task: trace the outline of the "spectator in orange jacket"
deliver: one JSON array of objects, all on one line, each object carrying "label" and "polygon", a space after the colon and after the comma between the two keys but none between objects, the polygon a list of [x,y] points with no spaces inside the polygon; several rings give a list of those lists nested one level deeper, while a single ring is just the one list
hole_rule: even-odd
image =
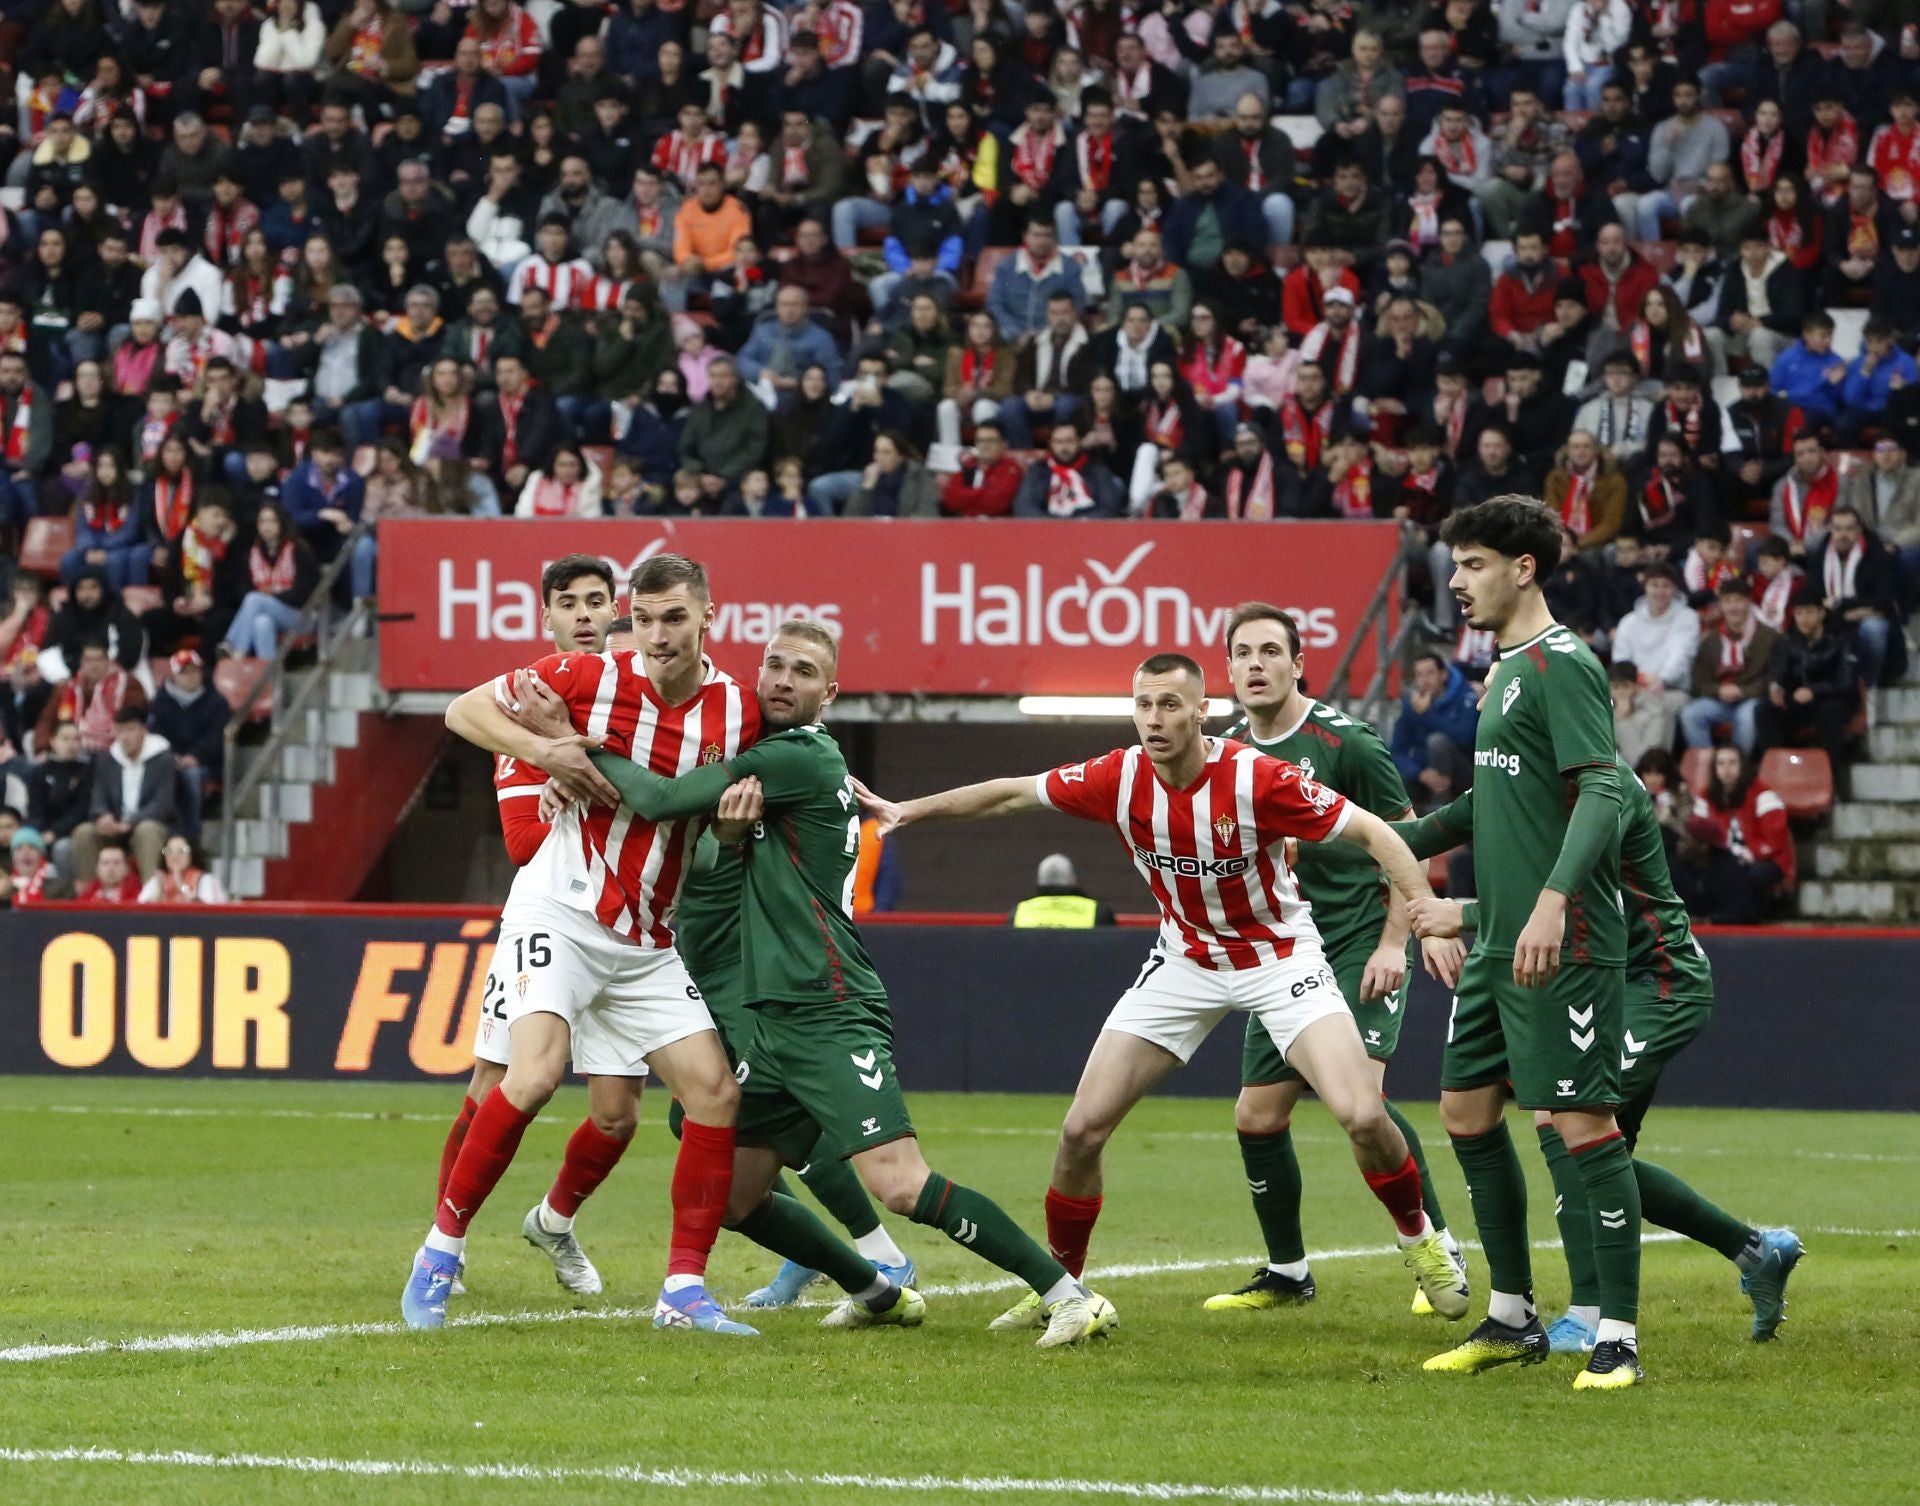
[{"label": "spectator in orange jacket", "polygon": [[694,287],[732,270],[737,243],[752,236],[751,218],[739,200],[726,192],[723,168],[717,163],[705,163],[697,170],[694,198],[680,204],[674,223],[673,265],[662,272],[661,300],[673,311],[683,311]]}]

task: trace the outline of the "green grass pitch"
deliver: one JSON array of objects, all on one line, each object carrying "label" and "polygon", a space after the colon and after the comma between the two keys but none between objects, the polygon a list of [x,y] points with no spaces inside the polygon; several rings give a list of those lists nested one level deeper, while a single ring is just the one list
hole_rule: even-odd
[{"label": "green grass pitch", "polygon": [[[1422,1375],[1419,1362],[1465,1328],[1409,1315],[1410,1279],[1390,1252],[1391,1230],[1325,1113],[1309,1103],[1298,1118],[1311,1250],[1321,1295],[1308,1310],[1206,1315],[1200,1300],[1243,1279],[1258,1245],[1224,1102],[1162,1099],[1145,1104],[1112,1147],[1092,1274],[1123,1320],[1113,1340],[1051,1356],[985,1326],[1014,1294],[976,1288],[1000,1275],[924,1228],[888,1221],[919,1264],[930,1317],[918,1332],[823,1333],[818,1308],[766,1315],[760,1342],[655,1332],[639,1317],[581,1320],[517,1227],[546,1186],[585,1098],[570,1089],[542,1117],[476,1228],[464,1315],[510,1315],[425,1335],[398,1331],[398,1292],[428,1217],[439,1148],[457,1088],[15,1078],[0,1086],[0,1503],[510,1502],[845,1503],[1166,1499],[1374,1503],[1825,1503],[1858,1506],[1920,1501],[1912,1454],[1920,1333],[1912,1314],[1920,1233],[1920,1116],[1655,1110],[1643,1149],[1736,1212],[1800,1228],[1809,1246],[1780,1341],[1755,1347],[1731,1266],[1710,1252],[1666,1242],[1647,1245],[1641,1331],[1650,1384],[1623,1394],[1574,1394],[1571,1359],[1469,1379]],[[1062,1098],[925,1095],[912,1105],[933,1165],[994,1195],[1035,1232]],[[636,1146],[579,1221],[609,1293],[584,1311],[649,1309],[664,1262],[670,1158],[661,1097],[649,1093]],[[1430,1105],[1413,1105],[1456,1227],[1471,1234],[1468,1201]],[[711,1285],[734,1298],[771,1273],[761,1252],[723,1235]],[[1530,1132],[1515,1120],[1532,1179],[1534,1237],[1552,1239],[1551,1196]],[[1557,1252],[1536,1251],[1542,1308],[1566,1298]],[[178,1347],[63,1349],[163,1335],[186,1336]],[[1475,1260],[1475,1316],[1484,1310],[1484,1268]]]}]

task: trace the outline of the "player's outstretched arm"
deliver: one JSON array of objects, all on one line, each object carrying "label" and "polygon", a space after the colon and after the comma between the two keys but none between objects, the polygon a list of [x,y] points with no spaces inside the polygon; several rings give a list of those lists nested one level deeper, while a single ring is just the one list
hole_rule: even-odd
[{"label": "player's outstretched arm", "polygon": [[707,765],[675,778],[664,777],[621,757],[601,752],[592,755],[591,762],[618,793],[618,803],[650,821],[673,819],[701,814],[715,809],[735,778],[725,764]]},{"label": "player's outstretched arm", "polygon": [[544,737],[517,723],[497,701],[491,682],[466,691],[449,705],[444,724],[457,735],[491,753],[510,757],[546,772],[550,780],[572,798],[608,805],[617,804],[617,792],[594,768],[588,758],[589,740],[575,734],[559,737]]},{"label": "player's outstretched arm", "polygon": [[1041,808],[1035,778],[998,778],[899,803],[876,801],[873,810],[882,834],[910,824],[944,821],[975,820],[1006,816]]},{"label": "player's outstretched arm", "polygon": [[1393,887],[1410,904],[1433,895],[1423,866],[1404,841],[1386,821],[1349,802],[1347,817],[1334,839],[1361,847],[1384,871]]},{"label": "player's outstretched arm", "polygon": [[1404,840],[1415,857],[1424,861],[1470,842],[1472,835],[1471,795],[1469,790],[1444,807],[1416,820],[1405,819],[1392,823],[1393,830]]}]

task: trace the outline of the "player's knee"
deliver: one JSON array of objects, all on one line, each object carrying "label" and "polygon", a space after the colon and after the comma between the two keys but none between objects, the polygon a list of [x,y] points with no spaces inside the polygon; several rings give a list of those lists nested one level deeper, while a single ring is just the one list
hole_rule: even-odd
[{"label": "player's knee", "polygon": [[505,1067],[489,1062],[477,1061],[468,1088],[468,1095],[475,1104],[481,1103],[494,1087],[498,1086],[505,1076]]},{"label": "player's knee", "polygon": [[1087,1163],[1099,1160],[1113,1132],[1113,1126],[1087,1115],[1070,1112],[1061,1130],[1060,1149],[1063,1156],[1076,1163]]},{"label": "player's knee", "polygon": [[595,1128],[603,1135],[611,1139],[624,1142],[632,1139],[637,1130],[638,1120],[638,1104],[634,1103],[617,1109],[595,1109],[590,1111],[589,1117]]},{"label": "player's knee", "polygon": [[740,1095],[738,1085],[731,1075],[723,1072],[716,1074],[702,1074],[692,1081],[683,1081],[679,1086],[679,1095],[687,1116],[696,1122],[716,1126],[731,1125],[737,1116]]},{"label": "player's knee", "polygon": [[1394,1128],[1381,1100],[1371,1095],[1362,1095],[1354,1101],[1340,1105],[1335,1111],[1339,1121],[1350,1138],[1357,1142],[1372,1143],[1391,1138]]},{"label": "player's knee", "polygon": [[731,1189],[723,1220],[724,1226],[730,1230],[738,1230],[766,1200],[769,1194],[763,1189],[736,1181]]},{"label": "player's knee", "polygon": [[524,1112],[532,1112],[545,1105],[559,1088],[565,1076],[566,1064],[564,1059],[557,1061],[533,1060],[530,1053],[527,1060],[516,1059],[504,1075],[501,1086],[513,1103]]},{"label": "player's knee", "polygon": [[1238,1133],[1250,1135],[1277,1135],[1290,1128],[1290,1110],[1282,1104],[1243,1093],[1235,1105],[1235,1128]]},{"label": "player's knee", "polygon": [[869,1189],[890,1213],[902,1217],[911,1217],[917,1208],[926,1177],[925,1172],[908,1173],[904,1169],[897,1171],[891,1171],[877,1179],[879,1185]]}]

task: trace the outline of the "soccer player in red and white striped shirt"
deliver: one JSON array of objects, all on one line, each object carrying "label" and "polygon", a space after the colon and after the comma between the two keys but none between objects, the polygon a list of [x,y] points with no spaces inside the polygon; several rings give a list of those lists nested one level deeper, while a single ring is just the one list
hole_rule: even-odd
[{"label": "soccer player in red and white striped shirt", "polygon": [[703,821],[645,822],[618,808],[583,752],[590,742],[668,775],[732,757],[752,744],[760,731],[757,701],[707,660],[701,649],[713,615],[702,569],[682,556],[658,556],[636,569],[630,587],[641,652],[559,655],[531,669],[566,705],[574,735],[540,737],[513,719],[523,704],[513,676],[474,688],[449,707],[448,726],[489,751],[546,769],[553,784],[576,797],[513,884],[487,985],[484,1029],[506,1028],[513,1044],[505,1076],[473,1118],[402,1300],[403,1316],[415,1327],[439,1327],[469,1223],[510,1162],[526,1127],[551,1097],[572,1059],[591,1078],[660,1075],[687,1114],[672,1184],[673,1221],[668,1272],[656,1310],[655,1325],[752,1336],[755,1330],[727,1319],[705,1291],[704,1272],[731,1186],[737,1084],[708,1012],[674,948],[670,921]]},{"label": "soccer player in red and white striped shirt", "polygon": [[[1285,855],[1285,840],[1352,842],[1374,858],[1407,901],[1430,895],[1423,868],[1385,822],[1284,762],[1235,742],[1203,735],[1206,701],[1202,670],[1184,655],[1161,653],[1135,671],[1133,716],[1141,744],[1033,777],[987,781],[896,805],[874,800],[882,832],[919,821],[985,818],[1044,808],[1115,826],[1162,911],[1161,933],[1139,977],[1112,1010],[1092,1050],[1061,1133],[1046,1203],[1049,1245],[1070,1273],[1081,1274],[1101,1201],[1103,1148],[1135,1103],[1188,1058],[1221,1019],[1234,1010],[1252,1012],[1346,1130],[1366,1181],[1394,1219],[1401,1246],[1436,1311],[1452,1319],[1466,1312],[1467,1294],[1422,1205],[1420,1175],[1402,1133],[1387,1116],[1362,1043]],[[1035,1322],[1038,1306],[1024,1299],[993,1325],[1017,1328]],[[1453,948],[1428,951],[1429,971],[1443,972]]]}]

